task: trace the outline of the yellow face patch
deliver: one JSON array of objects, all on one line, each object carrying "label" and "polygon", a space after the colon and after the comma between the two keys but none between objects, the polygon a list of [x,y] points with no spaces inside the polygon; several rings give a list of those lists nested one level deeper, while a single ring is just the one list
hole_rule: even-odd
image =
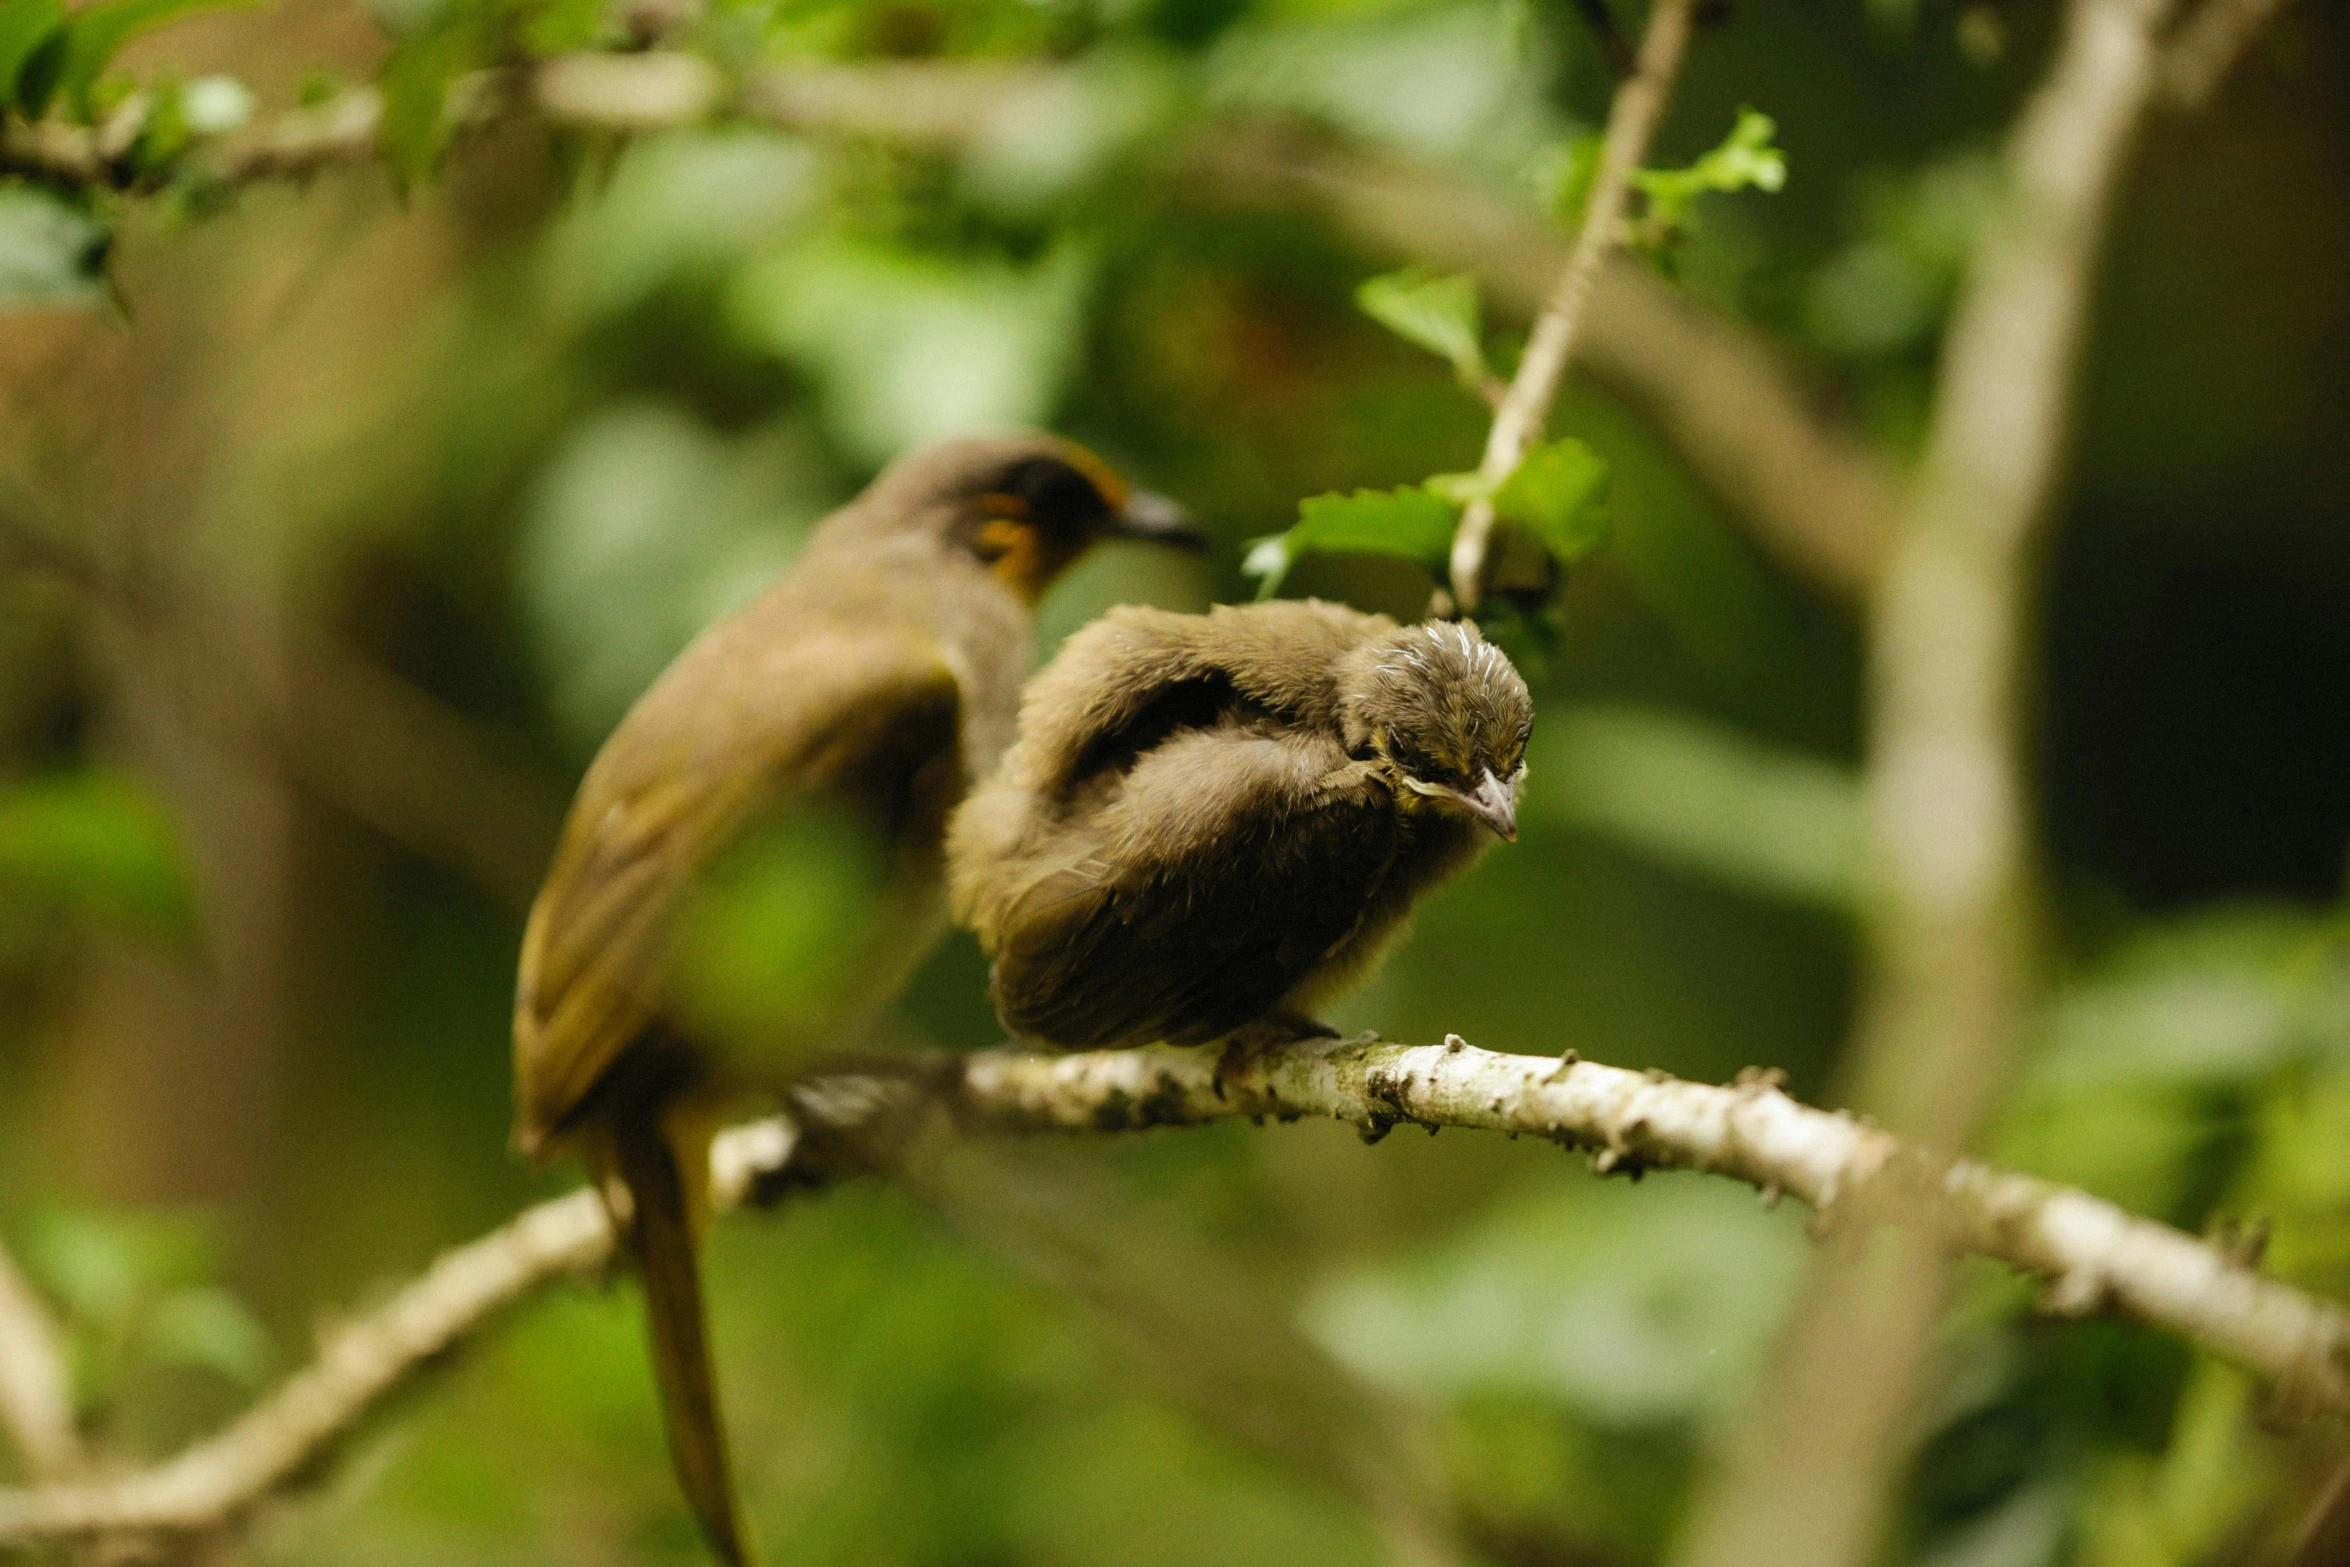
[{"label": "yellow face patch", "polygon": [[1053,547],[1031,518],[1029,506],[1017,496],[991,492],[980,499],[985,518],[975,538],[980,554],[988,561],[990,572],[1026,603],[1036,602],[1076,552],[1067,546]]}]

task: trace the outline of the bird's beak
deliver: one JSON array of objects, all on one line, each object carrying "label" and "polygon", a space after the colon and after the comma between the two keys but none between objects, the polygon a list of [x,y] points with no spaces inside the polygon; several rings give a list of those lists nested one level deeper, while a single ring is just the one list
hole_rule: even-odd
[{"label": "bird's beak", "polygon": [[1146,491],[1135,491],[1129,495],[1125,505],[1112,517],[1105,530],[1110,536],[1147,540],[1194,550],[1205,550],[1207,542],[1183,506],[1166,496]]},{"label": "bird's beak", "polygon": [[1480,782],[1470,791],[1451,791],[1459,804],[1504,840],[1514,842],[1518,836],[1515,817],[1516,789],[1514,780],[1502,780],[1490,769],[1486,769]]}]

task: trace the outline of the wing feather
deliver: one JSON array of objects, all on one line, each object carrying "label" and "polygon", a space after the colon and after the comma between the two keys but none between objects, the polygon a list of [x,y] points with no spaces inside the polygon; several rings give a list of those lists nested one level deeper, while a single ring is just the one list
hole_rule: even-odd
[{"label": "wing feather", "polygon": [[995,949],[997,1002],[1008,1028],[1067,1047],[1089,1048],[1164,1038],[1182,1044],[1216,1038],[1276,1007],[1358,925],[1396,851],[1393,816],[1335,744],[1324,736],[1226,725],[1173,738],[1138,761],[1111,802],[1062,826],[1036,876],[1004,908]]},{"label": "wing feather", "polygon": [[[927,638],[869,633],[798,639],[721,682],[699,672],[710,697],[705,703],[644,700],[623,723],[582,785],[547,879],[526,926],[515,1015],[518,1142],[534,1151],[556,1134],[662,1008],[671,920],[695,879],[753,817],[765,818],[818,790],[850,783],[861,796],[907,784],[941,756],[954,758],[961,692],[952,670]],[[696,677],[693,652],[665,680]]]}]

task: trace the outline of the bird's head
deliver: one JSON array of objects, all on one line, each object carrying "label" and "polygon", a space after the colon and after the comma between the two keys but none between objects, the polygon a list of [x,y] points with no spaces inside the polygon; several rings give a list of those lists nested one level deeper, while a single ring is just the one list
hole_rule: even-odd
[{"label": "bird's head", "polygon": [[1180,507],[1163,496],[1132,489],[1116,472],[1086,448],[1047,434],[961,438],[933,445],[900,460],[875,486],[944,531],[951,546],[968,552],[1025,602],[1033,603],[1097,538],[1125,536],[1197,548],[1204,542]]},{"label": "bird's head", "polygon": [[1349,750],[1388,785],[1401,811],[1445,811],[1482,823],[1504,839],[1516,839],[1516,793],[1525,771],[1524,755],[1534,719],[1530,692],[1509,659],[1467,623],[1434,622],[1405,628],[1370,645],[1352,659],[1347,670],[1342,721]]}]

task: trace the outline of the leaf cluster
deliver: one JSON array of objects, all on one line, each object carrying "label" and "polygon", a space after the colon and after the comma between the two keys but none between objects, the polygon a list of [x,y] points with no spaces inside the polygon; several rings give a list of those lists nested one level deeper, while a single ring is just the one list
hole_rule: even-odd
[{"label": "leaf cluster", "polygon": [[[1308,554],[1362,554],[1411,561],[1437,584],[1446,580],[1448,556],[1464,507],[1489,499],[1498,521],[1536,545],[1543,565],[1492,611],[1506,623],[1552,602],[1560,575],[1598,549],[1607,537],[1608,465],[1588,444],[1570,438],[1537,444],[1498,482],[1474,472],[1438,474],[1416,485],[1310,497],[1301,502],[1298,522],[1284,532],[1255,540],[1242,563],[1244,572],[1257,578],[1260,599],[1278,593],[1296,563]],[[1357,305],[1395,334],[1449,362],[1465,389],[1491,396],[1497,387],[1485,351],[1479,296],[1473,278],[1409,269],[1368,279],[1356,290]]]}]

